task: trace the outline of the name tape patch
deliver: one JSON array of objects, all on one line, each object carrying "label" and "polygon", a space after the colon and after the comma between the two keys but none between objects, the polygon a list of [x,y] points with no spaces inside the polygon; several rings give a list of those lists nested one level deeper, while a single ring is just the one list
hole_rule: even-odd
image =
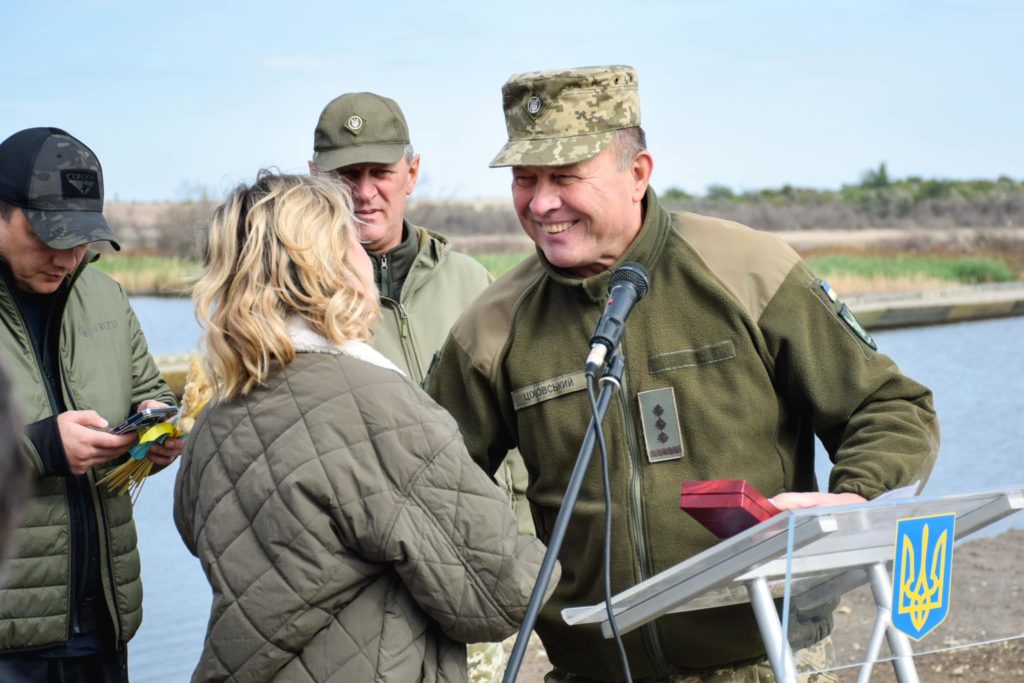
[{"label": "name tape patch", "polygon": [[511,392],[514,408],[518,410],[564,395],[586,389],[586,377],[583,371],[563,375],[521,388]]}]

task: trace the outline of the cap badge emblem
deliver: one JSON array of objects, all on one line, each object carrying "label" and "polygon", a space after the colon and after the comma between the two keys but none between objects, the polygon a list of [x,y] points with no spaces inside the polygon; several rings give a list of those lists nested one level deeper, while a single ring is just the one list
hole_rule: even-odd
[{"label": "cap badge emblem", "polygon": [[69,183],[76,189],[81,196],[89,196],[95,182],[94,174],[78,172],[76,173],[68,173],[66,177]]},{"label": "cap badge emblem", "polygon": [[543,107],[543,102],[538,96],[534,95],[527,100],[526,107],[527,110],[530,115],[536,117]]},{"label": "cap badge emblem", "polygon": [[357,114],[354,114],[345,121],[344,127],[355,134],[359,133],[364,124],[364,119]]},{"label": "cap badge emblem", "polygon": [[98,172],[87,169],[62,169],[60,173],[62,194],[65,199],[101,199],[99,176]]}]

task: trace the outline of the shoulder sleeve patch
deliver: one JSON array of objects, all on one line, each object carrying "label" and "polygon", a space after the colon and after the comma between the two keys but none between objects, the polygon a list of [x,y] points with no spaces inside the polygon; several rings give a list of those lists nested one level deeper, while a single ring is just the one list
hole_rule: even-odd
[{"label": "shoulder sleeve patch", "polygon": [[854,314],[845,303],[840,300],[837,294],[825,280],[817,280],[814,285],[822,291],[830,303],[833,311],[853,332],[863,343],[873,350],[877,350],[877,344],[871,335],[861,324]]}]

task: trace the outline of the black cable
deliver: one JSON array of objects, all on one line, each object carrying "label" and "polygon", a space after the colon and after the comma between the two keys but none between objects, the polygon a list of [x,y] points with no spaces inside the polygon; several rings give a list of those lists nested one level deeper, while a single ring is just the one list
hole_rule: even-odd
[{"label": "black cable", "polygon": [[[615,619],[611,602],[612,598],[610,580],[611,566],[612,504],[610,486],[609,467],[605,440],[602,423],[596,420],[594,427],[601,457],[602,475],[605,504],[605,526],[603,568],[603,577],[605,605],[609,623],[617,648],[626,681],[632,683],[629,662]],[[592,413],[596,416],[598,412],[596,398],[594,394],[593,375],[587,374],[587,390]]]}]

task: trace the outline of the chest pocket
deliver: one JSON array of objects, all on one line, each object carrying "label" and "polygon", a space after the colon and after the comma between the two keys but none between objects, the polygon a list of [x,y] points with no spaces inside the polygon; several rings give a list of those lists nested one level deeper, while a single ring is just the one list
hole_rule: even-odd
[{"label": "chest pocket", "polygon": [[684,349],[652,356],[648,360],[648,368],[650,373],[654,375],[680,369],[702,366],[725,361],[736,357],[735,344],[730,340],[724,340],[694,349]]}]

